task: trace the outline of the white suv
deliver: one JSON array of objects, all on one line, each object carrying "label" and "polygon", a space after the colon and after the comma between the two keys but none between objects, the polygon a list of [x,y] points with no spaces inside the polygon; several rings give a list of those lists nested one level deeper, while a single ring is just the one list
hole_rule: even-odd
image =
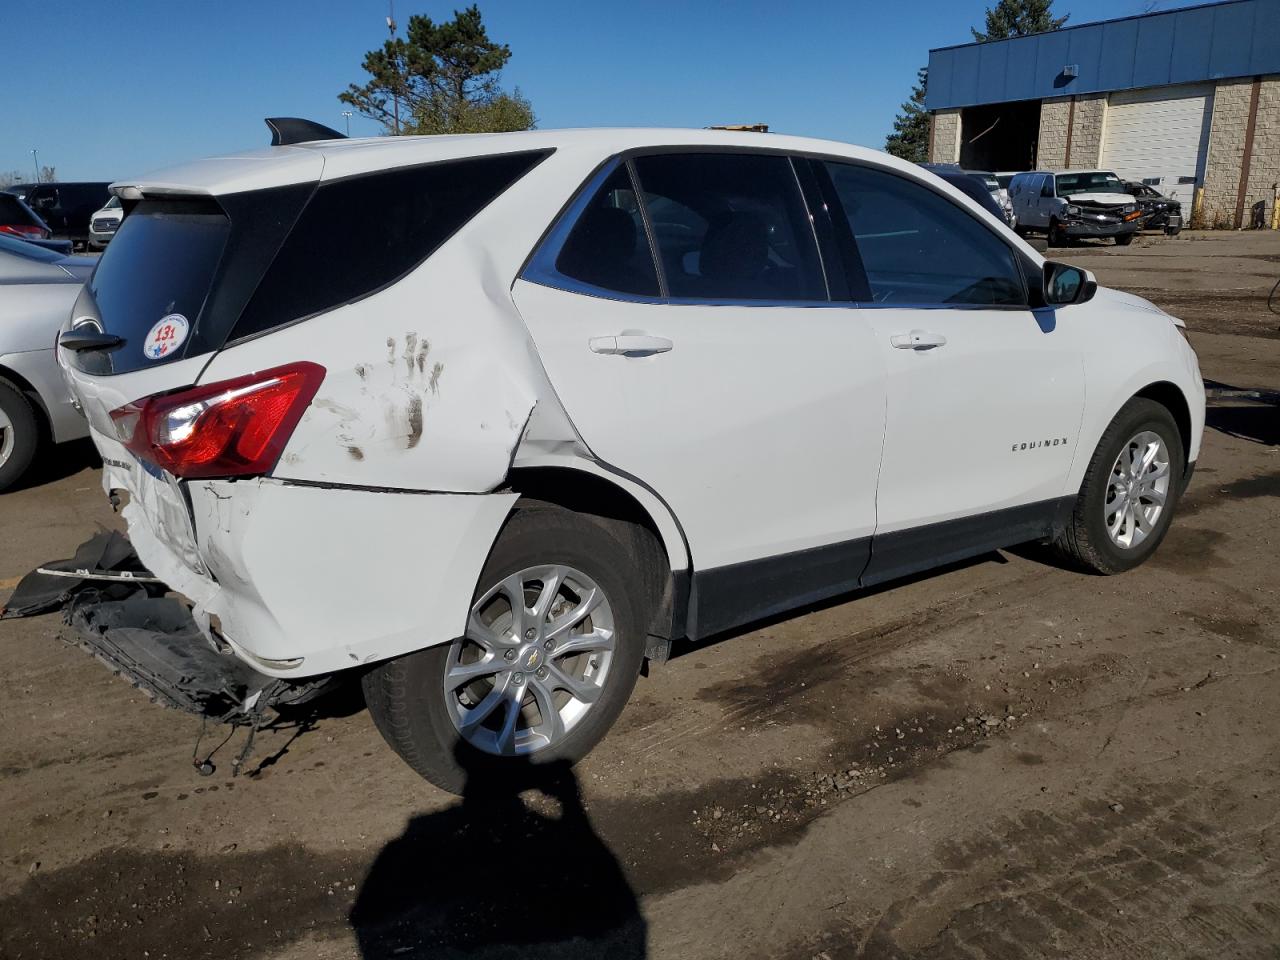
[{"label": "white suv", "polygon": [[[389,743],[424,777],[456,791],[469,771],[583,757],[620,714],[645,659],[663,660],[673,639],[698,639],[831,596],[1023,541],[1044,540],[1095,572],[1117,573],[1144,561],[1162,540],[1200,448],[1205,393],[1181,323],[1140,298],[1099,288],[1087,272],[1046,261],[977,204],[911,164],[846,144],[752,133],[676,130],[596,130],[301,143],[191,164],[113,186],[128,213],[77,305],[58,352],[104,461],[104,487],[122,498],[131,541],[147,569],[188,600],[207,647],[234,653],[246,712],[341,671],[360,671],[370,709]],[[143,627],[134,614],[96,612],[94,623]]]}]

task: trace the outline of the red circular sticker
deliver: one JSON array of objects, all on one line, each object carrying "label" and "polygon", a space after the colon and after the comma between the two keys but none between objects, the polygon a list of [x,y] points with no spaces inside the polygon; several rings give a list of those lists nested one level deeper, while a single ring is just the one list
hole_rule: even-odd
[{"label": "red circular sticker", "polygon": [[176,350],[186,339],[189,329],[188,321],[182,314],[168,314],[153,326],[147,336],[143,346],[144,353],[147,358],[153,360],[164,358]]}]

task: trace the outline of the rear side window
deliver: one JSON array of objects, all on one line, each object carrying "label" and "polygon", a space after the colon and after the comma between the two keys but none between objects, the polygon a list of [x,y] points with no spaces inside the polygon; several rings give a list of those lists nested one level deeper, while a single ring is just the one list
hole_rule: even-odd
[{"label": "rear side window", "polygon": [[495,198],[549,154],[544,150],[449,161],[349,178],[319,185],[298,219],[232,331],[230,339],[238,339],[363,298],[391,284],[418,265]]},{"label": "rear side window", "polygon": [[[125,338],[125,345],[112,353],[113,372],[125,372],[157,361],[143,353],[149,332],[168,316],[179,315],[189,330],[195,327],[208,294],[230,230],[230,221],[213,200],[142,200],[134,207],[102,256],[88,284],[103,329]],[[177,351],[162,359],[174,359],[183,354]]]},{"label": "rear side window", "polygon": [[635,158],[634,164],[660,257],[668,295],[673,298],[783,302],[827,300],[827,289],[814,235],[790,159],[780,155],[679,153]]},{"label": "rear side window", "polygon": [[603,184],[581,212],[555,260],[555,269],[564,276],[605,290],[646,297],[659,297],[659,284],[640,210],[627,166],[619,165]]},{"label": "rear side window", "polygon": [[825,165],[850,227],[875,302],[890,305],[980,305],[1025,306],[1027,302],[1023,277],[1011,249],[995,234],[962,208],[925,186],[903,177],[866,167],[832,162]]}]

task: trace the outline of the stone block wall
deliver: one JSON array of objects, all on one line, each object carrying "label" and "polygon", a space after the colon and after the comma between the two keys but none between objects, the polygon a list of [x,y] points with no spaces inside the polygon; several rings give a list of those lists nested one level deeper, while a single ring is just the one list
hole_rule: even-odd
[{"label": "stone block wall", "polygon": [[1274,200],[1273,185],[1280,181],[1280,75],[1263,77],[1260,86],[1248,183],[1246,189],[1244,217],[1247,225],[1250,209],[1257,201],[1264,201],[1266,209],[1265,222],[1270,225]]},{"label": "stone block wall", "polygon": [[1248,224],[1250,207],[1261,200],[1265,205],[1266,220],[1269,224],[1273,206],[1273,185],[1280,180],[1280,76],[1272,75],[1261,79],[1245,195],[1243,223],[1237,223],[1236,216],[1253,84],[1253,78],[1222,80],[1215,88],[1204,180],[1202,215],[1204,226],[1230,228]]},{"label": "stone block wall", "polygon": [[1066,165],[1066,149],[1070,109],[1070,97],[1046,99],[1041,102],[1040,119],[1037,153],[1037,169],[1056,170],[1064,169]]},{"label": "stone block wall", "polygon": [[1074,118],[1072,123],[1071,148],[1068,166],[1075,168],[1085,168],[1096,167],[1100,164],[1103,133],[1108,99],[1106,94],[1093,94],[1077,97],[1075,104]]},{"label": "stone block wall", "polygon": [[929,161],[936,163],[959,163],[961,138],[961,113],[959,109],[937,110],[932,116],[932,124]]}]

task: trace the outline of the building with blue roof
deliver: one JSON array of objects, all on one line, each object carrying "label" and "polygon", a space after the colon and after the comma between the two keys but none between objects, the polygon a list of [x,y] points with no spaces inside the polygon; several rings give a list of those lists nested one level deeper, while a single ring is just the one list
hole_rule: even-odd
[{"label": "building with blue roof", "polygon": [[930,50],[926,105],[932,116],[929,153],[932,162],[957,162],[969,169],[1005,171],[1100,168],[1113,170],[1124,179],[1145,182],[1181,200],[1188,211],[1199,189],[1199,217],[1206,225],[1243,226],[1259,218],[1270,224],[1280,172],[1280,0],[1231,0],[1075,26],[1030,36]]}]

